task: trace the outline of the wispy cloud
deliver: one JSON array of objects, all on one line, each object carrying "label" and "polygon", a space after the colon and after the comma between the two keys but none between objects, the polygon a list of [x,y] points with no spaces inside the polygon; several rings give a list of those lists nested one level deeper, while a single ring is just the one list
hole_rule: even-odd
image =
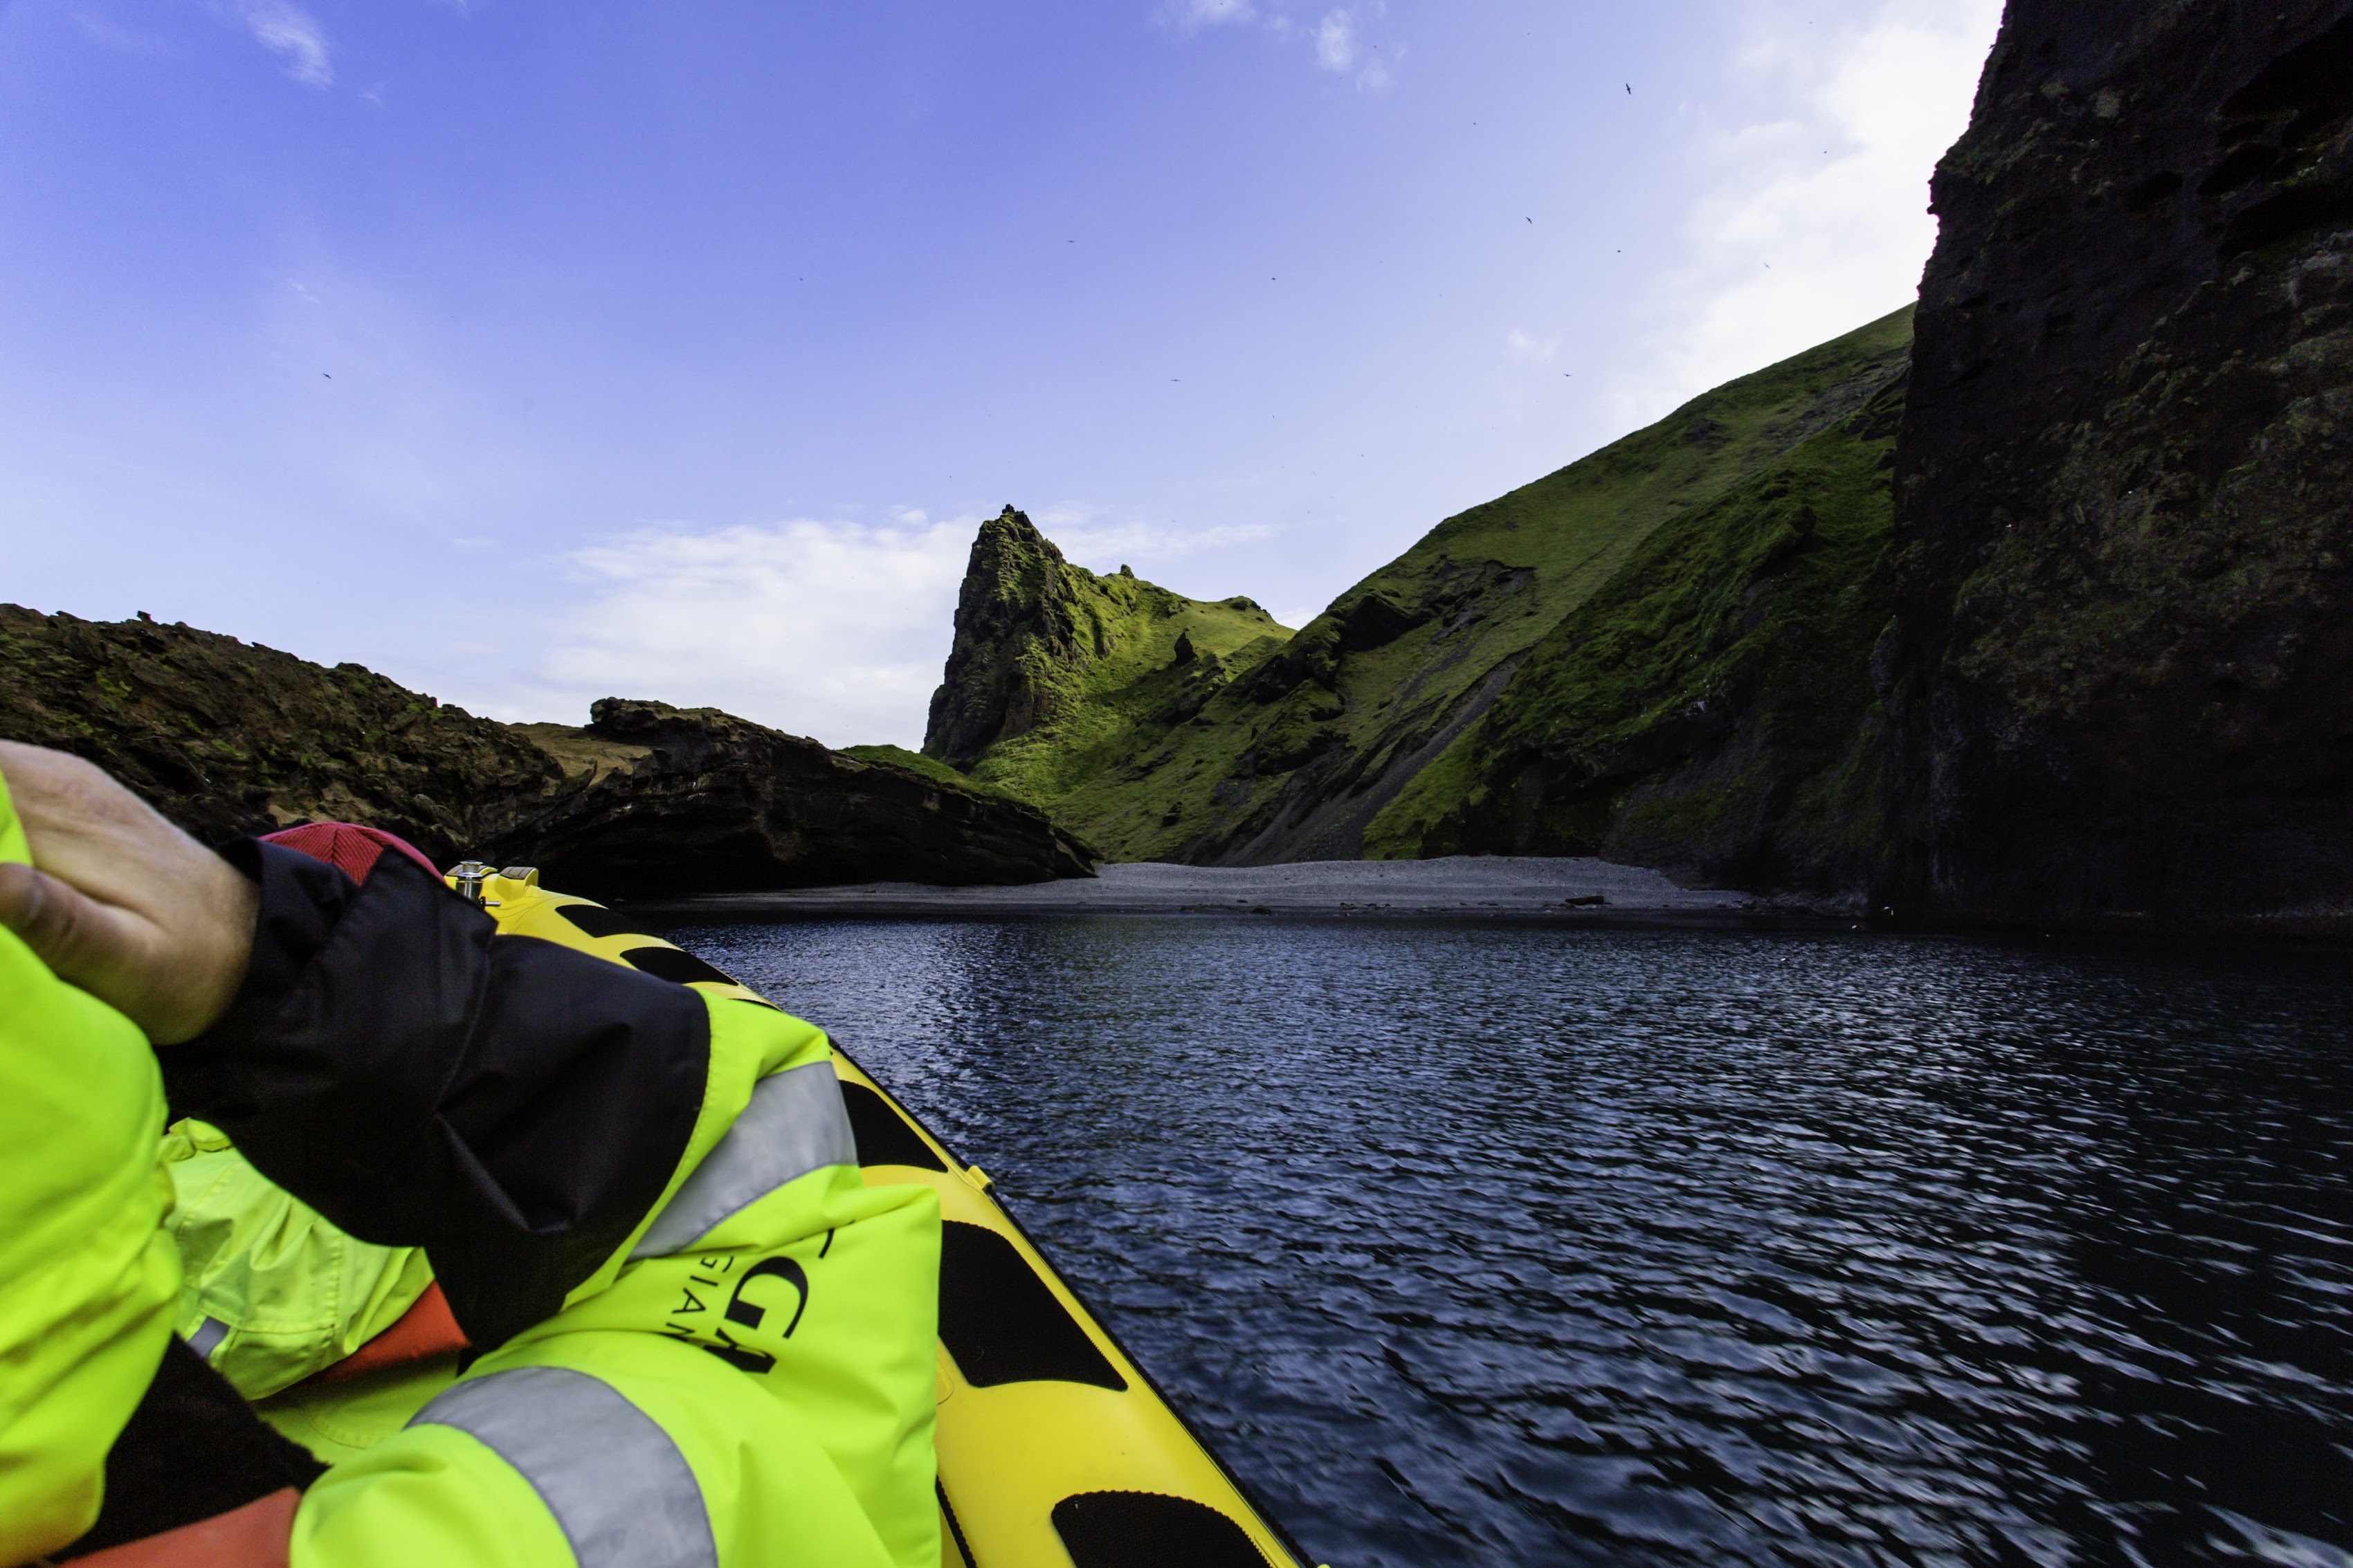
[{"label": "wispy cloud", "polygon": [[278,57],[284,73],[304,85],[323,89],[335,80],[330,47],[320,22],[289,0],[226,0],[215,9],[225,20],[247,32],[258,44]]},{"label": "wispy cloud", "polygon": [[1515,327],[1507,334],[1504,343],[1504,352],[1509,358],[1545,363],[1549,362],[1556,356],[1560,344],[1559,338],[1539,339]]},{"label": "wispy cloud", "polygon": [[1757,99],[1779,106],[1772,115],[1704,127],[1696,140],[1704,191],[1689,214],[1683,264],[1666,268],[1646,308],[1662,322],[1643,367],[1611,394],[1620,423],[1641,425],[1710,386],[1784,358],[1893,310],[1913,298],[1936,232],[1927,207],[1929,177],[1937,160],[1966,127],[1978,78],[2000,20],[2001,0],[1888,0],[1835,33],[1775,5],[1757,21],[1738,64]]},{"label": "wispy cloud", "polygon": [[1313,29],[1312,37],[1317,63],[1324,71],[1352,80],[1359,89],[1373,92],[1386,89],[1393,81],[1392,64],[1403,56],[1401,47],[1367,36],[1368,26],[1385,17],[1386,8],[1378,0],[1370,0],[1365,5],[1334,9],[1324,14]]},{"label": "wispy cloud", "polygon": [[1391,39],[1368,36],[1387,18],[1386,0],[1366,0],[1328,10],[1312,23],[1295,19],[1286,0],[1269,0],[1263,8],[1254,0],[1169,0],[1156,15],[1163,25],[1183,32],[1231,24],[1253,24],[1283,43],[1305,43],[1322,70],[1349,79],[1364,91],[1383,91],[1394,82],[1394,68],[1405,51]]},{"label": "wispy cloud", "polygon": [[1039,510],[1033,515],[1039,526],[1071,559],[1098,571],[1113,570],[1119,563],[1166,563],[1208,552],[1266,539],[1282,531],[1274,524],[1227,524],[1193,528],[1134,520],[1113,521],[1096,508],[1063,507]]},{"label": "wispy cloud", "polygon": [[1314,42],[1318,62],[1324,68],[1335,74],[1345,75],[1354,68],[1356,50],[1354,17],[1345,10],[1335,10],[1326,15],[1315,28]]},{"label": "wispy cloud", "polygon": [[588,703],[604,695],[642,696],[690,706],[709,705],[836,745],[881,741],[917,746],[950,642],[956,594],[978,518],[934,522],[920,513],[905,513],[885,524],[808,519],[711,530],[673,523],[648,527],[578,550],[564,564],[586,592],[552,634],[540,667],[501,698],[500,706],[527,716],[583,718]]},{"label": "wispy cloud", "polygon": [[72,19],[87,38],[103,47],[135,55],[161,54],[166,47],[165,40],[159,35],[117,14],[103,14],[111,8],[100,4],[77,5],[71,12]]},{"label": "wispy cloud", "polygon": [[1252,0],[1174,0],[1161,14],[1165,22],[1181,27],[1189,28],[1253,21],[1258,15]]},{"label": "wispy cloud", "polygon": [[[605,695],[646,697],[686,706],[712,706],[836,746],[881,742],[917,747],[952,640],[955,602],[979,516],[937,520],[905,510],[883,522],[817,519],[715,528],[668,522],[638,529],[572,551],[556,566],[570,584],[562,618],[541,626],[537,658],[492,676],[511,644],[486,645],[471,652],[477,703],[500,718],[584,721],[590,702]],[[1250,524],[1187,529],[1111,520],[1093,507],[1039,509],[1033,517],[1069,558],[1106,573],[1130,563],[1149,576],[1148,565],[1264,537],[1276,530]]]}]

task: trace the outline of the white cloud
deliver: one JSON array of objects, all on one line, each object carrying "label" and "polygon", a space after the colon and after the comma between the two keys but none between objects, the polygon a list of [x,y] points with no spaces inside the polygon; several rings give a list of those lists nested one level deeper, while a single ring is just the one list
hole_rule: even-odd
[{"label": "white cloud", "polygon": [[1556,356],[1560,344],[1560,339],[1538,339],[1515,327],[1505,336],[1504,350],[1508,357],[1544,363],[1549,362]]},{"label": "white cloud", "polygon": [[1354,68],[1356,48],[1354,19],[1346,10],[1335,10],[1326,15],[1317,26],[1314,39],[1318,63],[1325,70],[1341,75],[1347,75]]},{"label": "white cloud", "polygon": [[246,30],[259,44],[278,57],[286,74],[307,86],[323,89],[334,80],[329,44],[318,21],[288,0],[231,0],[221,11],[227,20]]},{"label": "white cloud", "polygon": [[1387,89],[1394,81],[1390,65],[1402,57],[1402,48],[1366,41],[1364,23],[1383,17],[1386,8],[1378,0],[1370,0],[1365,6],[1338,8],[1326,13],[1312,32],[1318,65],[1329,73],[1351,79],[1360,89],[1377,92]]},{"label": "white cloud", "polygon": [[1366,42],[1366,24],[1386,20],[1386,0],[1360,0],[1360,4],[1331,9],[1311,26],[1293,21],[1282,0],[1270,0],[1265,11],[1253,0],[1169,0],[1157,14],[1162,24],[1187,32],[1219,24],[1259,23],[1265,33],[1284,45],[1303,40],[1313,50],[1318,66],[1327,72],[1348,79],[1365,91],[1380,91],[1393,84],[1393,67],[1405,52],[1392,42]]},{"label": "white cloud", "polygon": [[1668,268],[1646,308],[1662,322],[1643,368],[1612,391],[1613,410],[1628,427],[1651,421],[1694,395],[1860,326],[1913,299],[1936,230],[1926,205],[1935,163],[1966,127],[1977,81],[2000,19],[2001,0],[1883,0],[1861,21],[1836,32],[1776,8],[1758,26],[1738,64],[1744,78],[1777,111],[1704,129],[1698,142],[1704,192],[1687,218],[1683,264]]},{"label": "white cloud", "polygon": [[[646,527],[578,549],[562,560],[559,574],[572,581],[561,617],[443,649],[470,665],[474,703],[499,718],[585,722],[589,704],[601,696],[648,697],[686,707],[711,706],[835,746],[884,742],[917,748],[953,637],[954,609],[979,517],[934,521],[922,511],[902,510],[885,524],[810,519],[713,529],[672,523]],[[1274,528],[1239,524],[1195,530],[1103,521],[1098,509],[1067,508],[1033,514],[1068,557],[1103,572],[1166,560],[1266,537]],[[519,644],[534,633],[538,652],[518,666],[510,662]],[[419,675],[437,689],[469,684],[444,672]]]},{"label": "white cloud", "polygon": [[156,55],[164,51],[166,45],[163,37],[118,16],[101,15],[102,5],[85,5],[76,7],[71,14],[77,26],[90,40],[103,47],[135,55]]},{"label": "white cloud", "polygon": [[605,695],[648,697],[686,706],[711,706],[834,745],[885,742],[918,746],[951,639],[956,596],[977,518],[934,522],[908,512],[889,524],[809,520],[711,530],[677,525],[652,526],[576,551],[567,563],[587,594],[552,630],[541,666],[501,709],[581,722],[589,701]]},{"label": "white cloud", "polygon": [[1039,529],[1064,552],[1065,557],[1099,572],[1113,570],[1121,563],[1173,562],[1205,552],[1264,540],[1281,531],[1273,524],[1229,524],[1194,529],[1142,521],[1108,522],[1093,509],[1066,508],[1035,513]]},{"label": "white cloud", "polygon": [[1251,21],[1258,16],[1252,0],[1175,0],[1161,13],[1165,21],[1178,26],[1187,28]]}]

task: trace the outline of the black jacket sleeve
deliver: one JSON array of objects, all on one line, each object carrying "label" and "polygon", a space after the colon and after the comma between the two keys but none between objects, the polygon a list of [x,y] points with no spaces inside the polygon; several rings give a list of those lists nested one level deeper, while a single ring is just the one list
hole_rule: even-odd
[{"label": "black jacket sleeve", "polygon": [[280,846],[246,839],[224,852],[259,883],[260,909],[252,964],[239,996],[207,1036],[160,1052],[174,1110],[218,1124],[260,1171],[351,1234],[374,1243],[424,1247],[459,1324],[477,1350],[489,1350],[549,1314],[618,1247],[658,1199],[684,1152],[703,1100],[710,1047],[707,1007],[693,991],[549,942],[497,934],[494,921],[404,855],[385,854],[358,883],[335,868]]}]

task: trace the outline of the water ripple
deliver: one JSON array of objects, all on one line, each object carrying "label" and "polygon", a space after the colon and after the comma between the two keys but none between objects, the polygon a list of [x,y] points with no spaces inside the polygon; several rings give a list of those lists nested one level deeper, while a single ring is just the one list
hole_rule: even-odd
[{"label": "water ripple", "polygon": [[841,922],[688,930],[682,942],[839,1036],[966,1156],[986,1165],[1066,1271],[1317,1557],[1336,1563],[2157,1563],[2228,1560],[2353,1568],[2353,994],[2338,962],[2073,952],[1946,941],[1124,920],[950,924]]}]

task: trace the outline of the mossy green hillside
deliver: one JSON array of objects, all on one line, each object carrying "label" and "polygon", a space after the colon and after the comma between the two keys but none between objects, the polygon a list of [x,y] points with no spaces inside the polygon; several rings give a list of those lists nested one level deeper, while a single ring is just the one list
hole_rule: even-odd
[{"label": "mossy green hillside", "polygon": [[1034,644],[1020,662],[1021,685],[1031,694],[1032,723],[997,741],[970,772],[973,777],[1042,804],[1063,798],[1105,768],[1132,754],[1139,726],[1182,717],[1224,687],[1236,668],[1254,667],[1293,636],[1249,598],[1198,602],[1128,575],[1096,575],[1070,566],[1082,637],[1078,658]]},{"label": "mossy green hillside", "polygon": [[955,638],[943,684],[934,698],[923,752],[940,763],[964,770],[987,784],[1042,804],[1065,793],[1096,753],[1120,749],[1135,715],[1183,705],[1187,691],[1213,689],[1235,658],[1255,658],[1288,640],[1291,633],[1249,598],[1197,601],[1139,579],[1127,568],[1103,575],[1069,563],[1025,515],[1009,507],[979,530],[960,595]]},{"label": "mossy green hillside", "polygon": [[[1079,700],[1062,676],[1053,719],[970,752],[973,773],[1028,795],[1114,858],[1252,862],[1361,855],[1366,824],[1484,713],[1521,660],[1563,619],[1619,574],[1661,528],[1697,514],[1820,433],[1848,418],[1905,363],[1909,310],[1696,399],[1656,425],[1504,497],[1445,521],[1401,556],[1352,586],[1295,637],[1211,650],[1197,637],[1194,661],[1139,658]],[[954,658],[934,716],[986,705],[955,694],[960,672]],[[1006,575],[986,536],[975,548],[974,574],[994,581]],[[1028,591],[1027,601],[1044,611],[1049,596]]]},{"label": "mossy green hillside", "polygon": [[1733,883],[1822,888],[1856,887],[1867,875],[1878,814],[1870,655],[1892,612],[1893,447],[1905,397],[1899,374],[1852,416],[1799,445],[1760,474],[1656,531],[1600,590],[1559,622],[1532,651],[1488,712],[1375,820],[1366,835],[1368,856],[1403,858],[1452,853],[1600,854]]},{"label": "mossy green hillside", "polygon": [[839,753],[871,764],[893,768],[926,780],[972,794],[1029,805],[1035,804],[1014,791],[978,780],[944,763],[895,745],[875,744],[839,748]]}]

